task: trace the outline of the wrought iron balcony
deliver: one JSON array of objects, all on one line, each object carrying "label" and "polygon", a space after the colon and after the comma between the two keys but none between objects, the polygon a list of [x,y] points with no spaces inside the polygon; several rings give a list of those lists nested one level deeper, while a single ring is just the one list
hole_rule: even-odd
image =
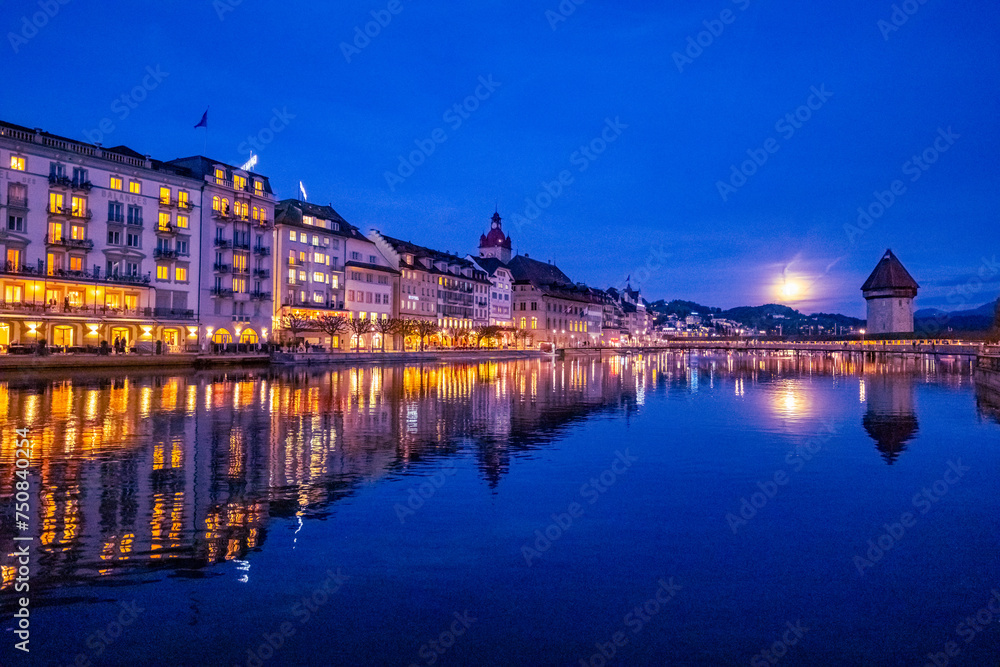
[{"label": "wrought iron balcony", "polygon": [[75,219],[83,219],[88,220],[92,219],[93,215],[91,209],[79,209],[70,207],[62,210],[65,212],[63,214]]},{"label": "wrought iron balcony", "polygon": [[215,272],[222,273],[228,273],[231,268],[229,264],[217,263],[213,266]]},{"label": "wrought iron balcony", "polygon": [[233,289],[218,287],[212,287],[211,290],[211,295],[215,297],[228,298],[233,297],[234,293]]},{"label": "wrought iron balcony", "polygon": [[153,255],[155,259],[172,259],[176,258],[178,254],[176,250],[161,248],[157,248],[153,250]]},{"label": "wrought iron balcony", "polygon": [[65,187],[69,188],[72,184],[72,179],[64,175],[50,174],[48,178],[50,186]]},{"label": "wrought iron balcony", "polygon": [[158,234],[175,234],[177,231],[176,227],[172,224],[159,224],[158,222],[155,232]]},{"label": "wrought iron balcony", "polygon": [[77,190],[88,192],[92,191],[93,185],[90,181],[81,181],[73,180],[71,184],[71,188]]},{"label": "wrought iron balcony", "polygon": [[267,301],[271,299],[271,292],[259,291],[251,291],[250,296],[251,300]]},{"label": "wrought iron balcony", "polygon": [[94,246],[94,241],[87,239],[71,239],[46,235],[45,240],[45,245],[60,246],[76,249],[92,250]]},{"label": "wrought iron balcony", "polygon": [[253,277],[261,279],[269,279],[271,274],[270,270],[266,269],[255,269],[253,272]]},{"label": "wrought iron balcony", "polygon": [[271,252],[269,247],[263,246],[255,246],[253,249],[254,254],[262,257],[266,257],[270,256]]},{"label": "wrought iron balcony", "polygon": [[125,224],[125,218],[123,214],[115,214],[109,213],[108,218],[108,224],[116,224],[121,225]]},{"label": "wrought iron balcony", "polygon": [[245,243],[239,242],[241,243],[233,242],[233,248],[239,250],[249,251],[251,247],[249,243]]},{"label": "wrought iron balcony", "polygon": [[226,239],[216,238],[214,241],[214,247],[221,249],[231,249],[233,246],[232,242]]}]

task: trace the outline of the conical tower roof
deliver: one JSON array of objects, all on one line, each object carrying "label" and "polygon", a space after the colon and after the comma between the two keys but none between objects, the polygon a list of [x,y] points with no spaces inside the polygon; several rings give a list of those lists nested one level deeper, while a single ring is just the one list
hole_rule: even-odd
[{"label": "conical tower roof", "polygon": [[919,289],[919,285],[889,248],[884,255],[868,279],[861,288],[865,292],[869,291],[891,289],[909,289],[915,292]]}]

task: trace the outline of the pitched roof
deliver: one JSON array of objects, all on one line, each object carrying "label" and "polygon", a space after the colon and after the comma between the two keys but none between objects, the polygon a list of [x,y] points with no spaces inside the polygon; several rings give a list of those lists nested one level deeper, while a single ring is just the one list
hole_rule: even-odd
[{"label": "pitched roof", "polygon": [[[286,199],[277,203],[275,209],[275,225],[290,225],[319,231],[364,242],[371,243],[357,228],[348,222],[330,206],[321,206],[294,199]],[[337,229],[328,229],[320,227],[311,227],[303,224],[303,217],[308,216],[337,223]]]},{"label": "pitched roof", "polygon": [[497,270],[501,268],[505,268],[509,269],[506,264],[497,258],[487,257],[488,258],[481,257],[477,257],[472,260],[477,264],[491,276],[495,275]]},{"label": "pitched roof", "polygon": [[910,289],[915,292],[920,287],[889,248],[885,253],[877,266],[861,289],[865,291],[888,289]]},{"label": "pitched roof", "polygon": [[517,255],[507,263],[515,281],[527,281],[537,285],[573,285],[572,281],[555,265],[531,259],[526,255]]}]

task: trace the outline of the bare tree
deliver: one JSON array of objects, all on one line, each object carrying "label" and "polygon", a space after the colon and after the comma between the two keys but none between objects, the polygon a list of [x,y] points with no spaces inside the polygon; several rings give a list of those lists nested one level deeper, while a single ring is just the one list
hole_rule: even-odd
[{"label": "bare tree", "polygon": [[300,332],[311,331],[316,329],[316,321],[306,316],[295,313],[290,313],[280,317],[279,324],[281,329],[289,332],[292,336],[292,344],[297,344]]},{"label": "bare tree", "polygon": [[362,336],[373,331],[372,320],[355,317],[347,320],[347,328],[355,335],[357,340],[356,347],[356,351],[360,351]]},{"label": "bare tree", "polygon": [[420,319],[409,320],[410,324],[410,331],[419,336],[420,342],[420,351],[424,351],[424,342],[426,337],[431,335],[437,330],[437,326],[436,322]]},{"label": "bare tree", "polygon": [[494,325],[484,325],[470,331],[474,342],[473,345],[478,348],[480,344],[484,339],[492,346],[490,342],[498,336],[502,330],[501,327]]},{"label": "bare tree", "polygon": [[518,328],[514,328],[513,334],[515,341],[515,345],[519,339],[522,343],[522,349],[526,346],[527,340],[530,336],[530,334],[528,330]]},{"label": "bare tree", "polygon": [[400,331],[402,320],[395,318],[386,318],[384,319],[373,319],[372,324],[375,332],[381,334],[381,352],[385,353],[385,337],[394,335]]},{"label": "bare tree", "polygon": [[[331,336],[331,338],[338,336],[348,329],[348,318],[337,315],[324,314],[318,317],[316,321],[316,325],[318,329]],[[331,352],[332,350],[332,339],[331,341]]]}]

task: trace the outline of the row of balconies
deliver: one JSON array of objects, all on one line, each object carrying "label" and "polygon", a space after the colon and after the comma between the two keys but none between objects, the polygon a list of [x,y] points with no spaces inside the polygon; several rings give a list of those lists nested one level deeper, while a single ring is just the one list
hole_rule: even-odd
[{"label": "row of balconies", "polygon": [[[234,290],[230,288],[216,287],[212,287],[210,292],[213,297],[226,298],[233,298],[235,295]],[[255,290],[248,293],[251,300],[266,301],[271,299],[271,292],[259,291]]]},{"label": "row of balconies", "polygon": [[118,284],[141,285],[148,284],[151,279],[150,274],[140,275],[102,274],[99,268],[92,272],[84,270],[78,271],[59,269],[48,270],[43,261],[39,260],[37,266],[23,265],[16,265],[9,261],[0,265],[0,273],[7,275],[16,275],[34,279],[54,278],[70,280],[78,280]]},{"label": "row of balconies", "polygon": [[162,199],[158,199],[159,207],[167,209],[177,208],[181,210],[188,211],[193,210],[193,205],[189,200],[171,199]]},{"label": "row of balconies", "polygon": [[0,312],[9,312],[21,314],[58,315],[95,315],[103,317],[153,317],[176,320],[193,320],[196,313],[192,310],[178,310],[166,308],[115,308],[107,306],[93,305],[74,306],[67,303],[59,304],[38,304],[27,302],[0,302]]}]

